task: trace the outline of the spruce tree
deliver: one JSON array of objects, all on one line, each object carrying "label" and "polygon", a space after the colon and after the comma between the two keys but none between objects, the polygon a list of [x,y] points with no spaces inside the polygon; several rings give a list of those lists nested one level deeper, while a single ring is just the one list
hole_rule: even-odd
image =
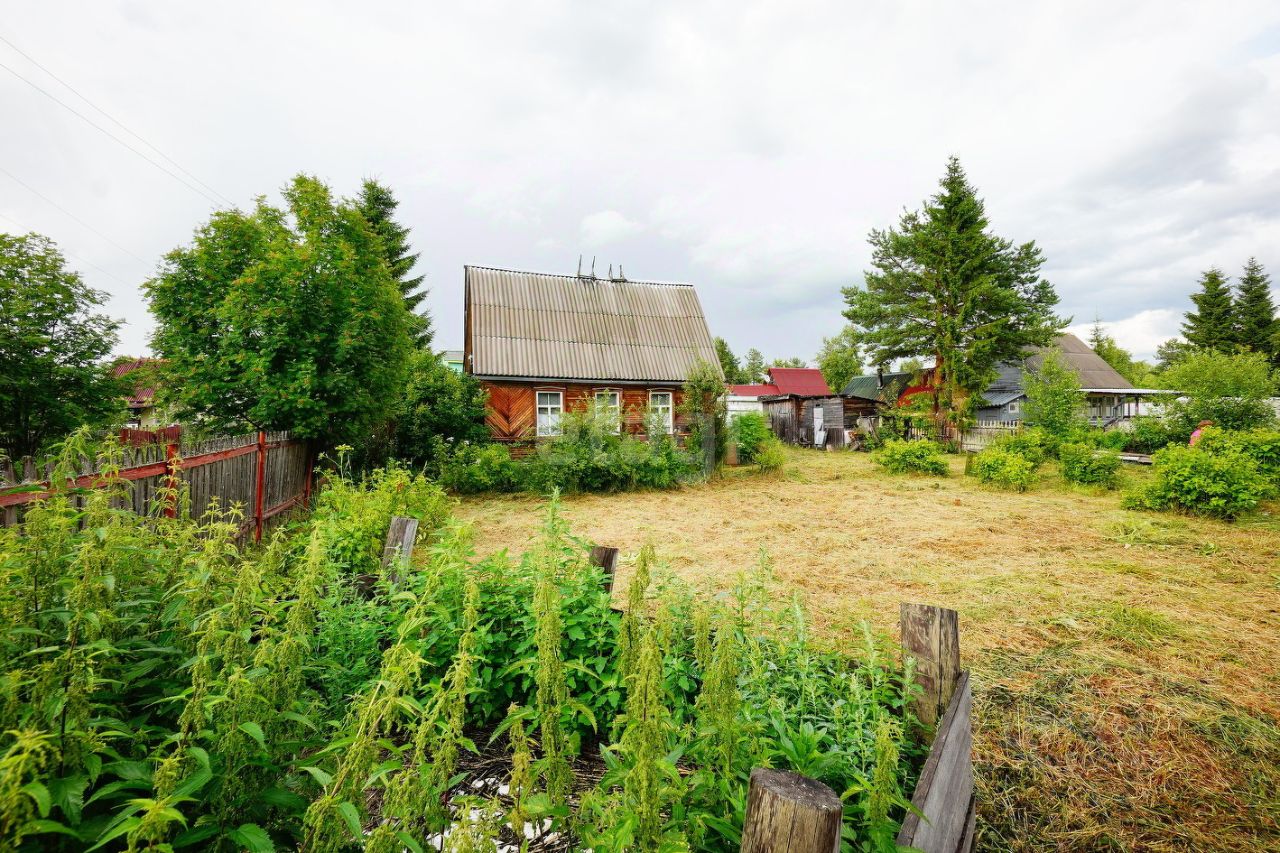
[{"label": "spruce tree", "polygon": [[1234,326],[1232,294],[1226,277],[1220,269],[1214,267],[1204,272],[1199,283],[1200,291],[1191,295],[1195,310],[1186,313],[1182,331],[1187,343],[1196,348],[1229,353],[1235,349],[1236,333]]},{"label": "spruce tree", "polygon": [[934,358],[934,414],[953,423],[963,418],[971,399],[995,376],[997,364],[1020,361],[1027,348],[1047,345],[1065,323],[1052,312],[1058,298],[1050,283],[1039,275],[1044,258],[1033,241],[1017,245],[990,232],[983,202],[969,183],[957,158],[949,159],[938,193],[926,202],[922,211],[904,213],[897,228],[870,232],[874,269],[865,273],[865,286],[845,288],[845,314],[872,364],[913,357]]},{"label": "spruce tree", "polygon": [[739,360],[725,340],[720,337],[716,337],[713,342],[721,368],[724,374],[726,383],[731,384],[747,384],[742,375],[742,370]]},{"label": "spruce tree", "polygon": [[402,295],[405,306],[413,318],[412,335],[418,347],[424,349],[429,348],[435,335],[429,315],[419,307],[429,291],[422,287],[425,275],[410,275],[421,253],[411,253],[408,239],[409,229],[395,220],[394,215],[399,203],[389,188],[372,179],[365,179],[358,200],[358,208],[382,241],[389,268]]},{"label": "spruce tree", "polygon": [[1253,351],[1264,353],[1273,363],[1277,363],[1276,336],[1280,331],[1280,325],[1276,318],[1276,311],[1270,290],[1270,280],[1263,267],[1255,258],[1249,258],[1238,284],[1238,294],[1235,305],[1236,330],[1236,343]]}]

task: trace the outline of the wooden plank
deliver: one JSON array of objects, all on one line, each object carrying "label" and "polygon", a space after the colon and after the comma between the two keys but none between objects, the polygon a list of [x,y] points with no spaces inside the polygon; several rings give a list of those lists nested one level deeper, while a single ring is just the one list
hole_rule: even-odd
[{"label": "wooden plank", "polygon": [[619,554],[619,549],[611,547],[596,545],[591,548],[589,559],[591,565],[603,569],[606,579],[605,589],[607,593],[612,593],[616,572],[617,563]]},{"label": "wooden plank", "polygon": [[924,820],[913,812],[906,815],[896,843],[927,853],[967,853],[973,846],[974,806],[975,791],[973,775],[971,714],[972,694],[968,672],[963,672],[958,680],[956,689],[939,726],[912,798],[912,805],[924,815]]},{"label": "wooden plank", "polygon": [[745,853],[836,853],[840,848],[840,839],[843,820],[843,805],[835,792],[821,782],[793,773],[756,767],[751,773],[740,850]]},{"label": "wooden plank", "polygon": [[394,516],[391,521],[385,542],[382,565],[387,576],[393,583],[398,583],[401,578],[400,570],[407,568],[410,564],[419,523],[417,518]]},{"label": "wooden plank", "polygon": [[905,653],[915,658],[917,663],[916,678],[923,689],[914,702],[916,715],[924,725],[932,726],[951,699],[960,673],[960,665],[957,611],[950,609],[903,602],[900,607],[900,621],[902,645]]}]

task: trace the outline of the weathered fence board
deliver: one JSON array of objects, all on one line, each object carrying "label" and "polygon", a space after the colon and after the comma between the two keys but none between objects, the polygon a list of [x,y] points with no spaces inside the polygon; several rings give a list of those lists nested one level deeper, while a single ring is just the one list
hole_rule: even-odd
[{"label": "weathered fence board", "polygon": [[934,741],[913,795],[912,805],[924,815],[923,821],[915,812],[907,814],[896,842],[927,853],[968,853],[973,849],[975,814],[971,719],[972,695],[968,672],[963,672],[960,677],[951,701],[935,735]]},{"label": "weathered fence board", "polygon": [[[266,432],[188,442],[173,429],[156,432],[166,443],[129,445],[121,448],[122,465],[116,476],[130,483],[128,505],[141,516],[155,511],[173,515],[173,505],[156,506],[169,479],[176,475],[187,486],[192,517],[201,518],[215,506],[224,511],[238,504],[246,518],[241,530],[253,530],[255,539],[260,539],[267,521],[309,501],[313,463],[308,446],[283,432]],[[53,472],[51,463],[39,467],[29,457],[15,463],[0,456],[0,527],[21,524],[25,506],[46,496]],[[83,459],[73,484],[78,489],[93,488],[103,480],[94,460]],[[131,430],[127,440],[139,441],[138,433]],[[83,506],[83,496],[72,498],[77,507]]]},{"label": "weathered fence board", "polygon": [[606,591],[612,593],[616,572],[619,549],[607,546],[596,545],[591,548],[589,558],[590,564],[603,569],[606,576]]},{"label": "weathered fence board", "polygon": [[401,571],[410,565],[419,525],[419,519],[395,515],[391,520],[385,542],[381,564],[387,576],[394,584],[401,580]]},{"label": "weathered fence board", "polygon": [[900,623],[902,646],[917,661],[917,680],[923,690],[916,700],[916,716],[926,725],[933,725],[948,704],[960,676],[958,613],[954,610],[904,602],[900,606]]}]

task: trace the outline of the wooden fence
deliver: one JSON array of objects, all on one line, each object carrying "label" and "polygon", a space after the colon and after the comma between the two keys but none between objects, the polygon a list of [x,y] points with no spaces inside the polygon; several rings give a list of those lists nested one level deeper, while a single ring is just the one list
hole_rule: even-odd
[{"label": "wooden fence", "polygon": [[[1013,421],[978,421],[966,430],[955,431],[948,437],[956,442],[962,451],[979,451],[989,446],[1001,437],[1014,434],[1022,428],[1021,422]],[[920,440],[934,437],[930,431],[916,426],[912,426],[907,429],[907,438],[911,440]]]},{"label": "wooden fence", "polygon": [[[306,443],[291,438],[287,432],[260,432],[241,436],[221,437],[188,443],[169,432],[167,443],[123,446],[120,451],[124,461],[117,475],[130,484],[129,505],[140,516],[160,510],[172,515],[174,506],[156,507],[161,490],[175,474],[189,489],[191,514],[200,518],[214,502],[224,508],[239,504],[245,515],[241,533],[252,531],[257,542],[268,520],[310,501],[314,460]],[[53,464],[38,466],[28,457],[16,463],[0,456],[0,526],[20,525],[25,505],[47,496]],[[95,460],[82,459],[73,486],[84,490],[104,482]],[[76,504],[83,504],[83,496],[76,496]]]}]

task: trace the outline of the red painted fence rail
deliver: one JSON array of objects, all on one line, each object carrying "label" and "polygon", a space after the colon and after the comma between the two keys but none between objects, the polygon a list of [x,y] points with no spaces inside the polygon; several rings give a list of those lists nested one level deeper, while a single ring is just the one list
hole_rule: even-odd
[{"label": "red painted fence rail", "polygon": [[[168,503],[160,511],[156,505],[169,478],[177,475],[189,489],[192,515],[201,517],[212,507],[240,506],[245,514],[244,533],[252,529],[255,541],[260,541],[266,521],[310,501],[314,462],[309,446],[284,432],[262,432],[183,443],[179,429],[172,428],[156,433],[159,443],[126,444],[120,448],[125,461],[117,475],[131,484],[130,496],[133,511],[143,515],[157,510],[172,516],[175,507]],[[21,524],[24,506],[47,497],[52,465],[37,466],[29,457],[15,463],[0,456],[0,527]],[[103,482],[93,460],[83,459],[73,486],[88,490]],[[137,441],[136,436],[121,437],[127,442]]]}]

